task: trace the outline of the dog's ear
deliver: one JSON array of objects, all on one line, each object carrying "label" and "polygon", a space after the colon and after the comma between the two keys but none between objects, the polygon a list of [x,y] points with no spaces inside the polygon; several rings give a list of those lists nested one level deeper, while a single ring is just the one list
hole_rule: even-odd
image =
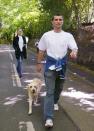
[{"label": "dog's ear", "polygon": [[43,85],[42,84],[42,81],[39,81],[39,86]]},{"label": "dog's ear", "polygon": [[28,88],[30,87],[30,84],[29,84],[25,87]]}]

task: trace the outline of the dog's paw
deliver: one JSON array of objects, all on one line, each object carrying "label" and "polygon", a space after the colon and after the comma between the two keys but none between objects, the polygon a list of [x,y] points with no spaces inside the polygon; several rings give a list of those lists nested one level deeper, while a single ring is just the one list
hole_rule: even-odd
[{"label": "dog's paw", "polygon": [[29,110],[28,115],[31,115],[32,113],[32,111],[30,111]]},{"label": "dog's paw", "polygon": [[40,103],[38,103],[34,102],[34,106],[40,106]]}]

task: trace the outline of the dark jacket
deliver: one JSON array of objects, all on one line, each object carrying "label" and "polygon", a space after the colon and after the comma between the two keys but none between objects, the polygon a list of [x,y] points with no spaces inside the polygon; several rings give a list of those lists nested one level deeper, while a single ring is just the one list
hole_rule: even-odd
[{"label": "dark jacket", "polygon": [[26,44],[26,41],[25,36],[22,36],[23,40],[24,44],[23,42],[24,45],[22,51],[22,53],[20,50],[18,42],[19,42],[19,37],[17,36],[13,38],[13,47],[15,51],[15,55],[18,60],[20,56],[25,59],[27,58]]}]

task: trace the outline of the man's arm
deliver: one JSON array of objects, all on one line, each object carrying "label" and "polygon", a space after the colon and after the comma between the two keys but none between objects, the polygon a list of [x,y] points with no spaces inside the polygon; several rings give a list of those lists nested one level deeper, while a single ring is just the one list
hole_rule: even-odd
[{"label": "man's arm", "polygon": [[42,69],[42,65],[41,61],[44,59],[44,55],[45,51],[43,51],[39,50],[37,57],[37,70],[39,73]]},{"label": "man's arm", "polygon": [[71,51],[70,56],[70,58],[75,59],[77,58],[78,51],[78,47],[76,42],[72,34],[70,34],[69,37],[68,42],[68,46]]}]

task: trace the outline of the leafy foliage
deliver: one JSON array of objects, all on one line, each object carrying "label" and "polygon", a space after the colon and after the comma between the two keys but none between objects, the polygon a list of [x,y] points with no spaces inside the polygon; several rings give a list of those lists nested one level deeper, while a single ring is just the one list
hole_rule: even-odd
[{"label": "leafy foliage", "polygon": [[[12,37],[14,32],[20,27],[23,28],[24,32],[30,39],[32,38],[39,37],[46,31],[50,30],[51,28],[51,18],[53,15],[58,13],[63,14],[64,18],[64,25],[63,27],[65,30],[74,29],[78,28],[82,22],[89,22],[92,18],[94,14],[90,15],[90,11],[92,11],[94,8],[94,1],[92,0],[15,0],[0,0],[0,22],[0,37],[3,38],[10,40],[11,40]],[[90,10],[91,8],[92,10]]]}]

